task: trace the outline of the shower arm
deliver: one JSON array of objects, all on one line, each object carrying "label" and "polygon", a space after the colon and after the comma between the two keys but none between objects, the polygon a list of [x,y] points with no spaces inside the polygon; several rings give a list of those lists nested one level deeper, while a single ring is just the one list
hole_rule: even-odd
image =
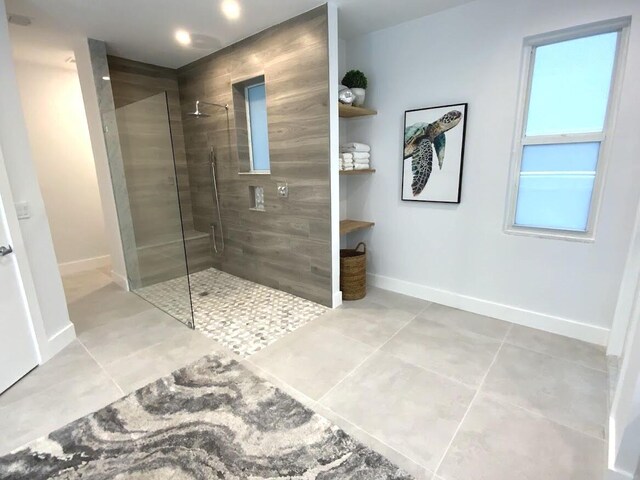
[{"label": "shower arm", "polygon": [[228,111],[229,107],[228,103],[224,105],[215,103],[197,100],[196,103],[196,112],[199,112],[199,104],[213,106],[221,108],[223,108]]}]

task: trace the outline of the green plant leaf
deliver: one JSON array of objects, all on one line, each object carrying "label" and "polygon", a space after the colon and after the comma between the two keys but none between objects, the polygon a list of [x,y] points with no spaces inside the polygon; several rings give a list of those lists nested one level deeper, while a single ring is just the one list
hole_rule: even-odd
[{"label": "green plant leaf", "polygon": [[347,72],[342,80],[342,84],[350,88],[361,88],[366,89],[368,84],[367,78],[364,73],[358,70],[351,70]]}]

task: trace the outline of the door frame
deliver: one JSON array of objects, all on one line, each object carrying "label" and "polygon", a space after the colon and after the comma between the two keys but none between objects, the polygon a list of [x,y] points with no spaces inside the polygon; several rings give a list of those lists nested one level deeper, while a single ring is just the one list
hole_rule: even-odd
[{"label": "door frame", "polygon": [[20,281],[26,300],[26,311],[35,344],[39,365],[48,359],[56,352],[50,351],[49,343],[44,326],[44,323],[32,276],[28,258],[19,223],[15,209],[8,207],[14,205],[13,197],[5,164],[2,146],[0,144],[0,195],[5,215],[15,257]]}]

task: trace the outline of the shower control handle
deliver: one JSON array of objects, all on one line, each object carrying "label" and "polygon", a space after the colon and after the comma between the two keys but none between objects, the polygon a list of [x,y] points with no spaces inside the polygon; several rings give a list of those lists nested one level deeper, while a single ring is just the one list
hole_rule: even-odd
[{"label": "shower control handle", "polygon": [[12,247],[9,245],[7,246],[0,246],[0,257],[2,257],[11,254],[13,251]]}]

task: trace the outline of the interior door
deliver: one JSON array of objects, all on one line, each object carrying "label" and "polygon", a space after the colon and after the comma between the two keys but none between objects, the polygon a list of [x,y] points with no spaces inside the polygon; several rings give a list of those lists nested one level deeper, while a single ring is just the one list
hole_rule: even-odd
[{"label": "interior door", "polygon": [[[29,315],[23,286],[16,259],[16,254],[10,245],[13,245],[11,231],[15,232],[18,227],[18,223],[11,196],[3,157],[0,150],[0,394],[32,369],[38,365],[39,360],[31,320]],[[18,250],[17,254],[24,254]]]}]

